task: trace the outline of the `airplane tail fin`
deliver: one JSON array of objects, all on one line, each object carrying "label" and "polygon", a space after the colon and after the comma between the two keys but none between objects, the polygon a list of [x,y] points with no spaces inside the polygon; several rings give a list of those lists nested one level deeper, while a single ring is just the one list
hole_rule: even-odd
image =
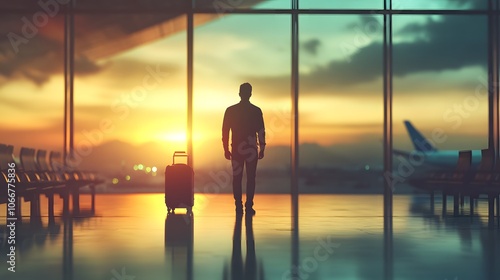
[{"label": "airplane tail fin", "polygon": [[416,151],[427,153],[425,152],[436,152],[437,150],[412,124],[410,121],[404,121],[404,123],[414,146]]}]

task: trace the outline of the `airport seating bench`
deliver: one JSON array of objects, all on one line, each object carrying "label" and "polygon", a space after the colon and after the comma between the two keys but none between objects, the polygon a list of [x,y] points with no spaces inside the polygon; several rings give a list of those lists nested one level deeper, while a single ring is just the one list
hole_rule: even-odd
[{"label": "airport seating bench", "polygon": [[490,218],[494,216],[495,202],[496,201],[497,216],[499,216],[500,208],[500,163],[495,164],[494,152],[488,148],[481,151],[481,162],[477,168],[473,168],[472,163],[472,151],[459,151],[458,161],[455,170],[451,171],[447,170],[441,171],[431,172],[422,178],[414,180],[412,180],[412,184],[418,188],[428,191],[433,198],[435,192],[441,192],[443,199],[443,209],[446,209],[447,196],[454,196],[454,214],[458,214],[459,205],[463,203],[465,197],[469,197],[470,200],[471,214],[473,210],[473,200],[485,195],[488,200],[488,214]]},{"label": "airport seating bench", "polygon": [[[15,192],[17,197],[23,197],[28,201],[34,196],[42,194],[48,195],[59,194],[66,194],[81,187],[88,186],[95,192],[95,185],[104,182],[93,172],[68,169],[64,166],[61,154],[57,152],[50,152],[49,157],[46,150],[37,150],[30,148],[22,147],[19,154],[18,161],[13,154],[15,148],[11,145],[0,144],[0,203],[6,203],[8,198],[8,185],[10,177],[14,174],[13,169],[15,169]],[[13,163],[15,164],[15,168],[11,168]]]}]

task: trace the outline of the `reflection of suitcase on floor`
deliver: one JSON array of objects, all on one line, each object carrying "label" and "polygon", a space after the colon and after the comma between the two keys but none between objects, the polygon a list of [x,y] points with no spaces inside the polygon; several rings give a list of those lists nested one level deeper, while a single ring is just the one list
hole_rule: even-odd
[{"label": "reflection of suitcase on floor", "polygon": [[165,246],[169,248],[174,247],[178,247],[191,248],[193,241],[193,223],[194,219],[193,215],[188,214],[184,214],[168,213],[165,223]]},{"label": "reflection of suitcase on floor", "polygon": [[166,277],[169,279],[184,280],[193,280],[193,251],[194,229],[194,218],[192,214],[182,214],[168,213],[165,223],[165,249],[167,264],[166,262],[167,268],[170,272],[170,277]]},{"label": "reflection of suitcase on floor", "polygon": [[194,201],[194,173],[192,168],[186,164],[180,163],[175,163],[175,159],[178,157],[184,157],[188,160],[188,155],[184,152],[175,151],[173,157],[173,161],[172,165],[167,166],[165,170],[165,201],[168,212],[173,211],[177,208],[186,208],[188,212],[191,212]]}]

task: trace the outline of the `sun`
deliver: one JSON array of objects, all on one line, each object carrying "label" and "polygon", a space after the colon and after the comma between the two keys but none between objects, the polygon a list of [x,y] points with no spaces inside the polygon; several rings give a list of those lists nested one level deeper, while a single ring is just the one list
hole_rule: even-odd
[{"label": "sun", "polygon": [[[157,139],[163,142],[168,142],[176,144],[187,144],[187,135],[185,131],[167,131],[169,132],[164,132],[158,135]],[[198,143],[202,141],[203,139],[202,134],[198,132],[194,132],[193,135],[193,139],[192,139],[194,143]]]},{"label": "sun", "polygon": [[176,131],[178,132],[166,132],[160,135],[160,140],[164,141],[180,143],[186,143],[187,141],[187,136],[185,132],[180,132]]}]

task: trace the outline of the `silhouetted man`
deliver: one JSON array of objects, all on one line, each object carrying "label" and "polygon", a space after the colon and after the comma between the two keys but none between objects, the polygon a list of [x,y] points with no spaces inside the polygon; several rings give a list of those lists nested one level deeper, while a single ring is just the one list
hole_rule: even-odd
[{"label": "silhouetted man", "polygon": [[[265,131],[263,117],[261,109],[255,105],[251,104],[249,100],[252,94],[252,86],[248,83],[240,84],[240,90],[239,94],[241,101],[234,105],[227,108],[224,115],[222,130],[222,141],[225,154],[225,158],[232,161],[233,181],[233,192],[235,201],[236,211],[240,215],[243,211],[242,196],[242,182],[243,168],[246,167],[247,182],[246,189],[246,201],[245,205],[247,213],[254,214],[256,210],[252,209],[255,190],[255,178],[256,174],[257,160],[264,158],[265,142]],[[229,130],[232,135],[231,152],[229,149]]]}]

